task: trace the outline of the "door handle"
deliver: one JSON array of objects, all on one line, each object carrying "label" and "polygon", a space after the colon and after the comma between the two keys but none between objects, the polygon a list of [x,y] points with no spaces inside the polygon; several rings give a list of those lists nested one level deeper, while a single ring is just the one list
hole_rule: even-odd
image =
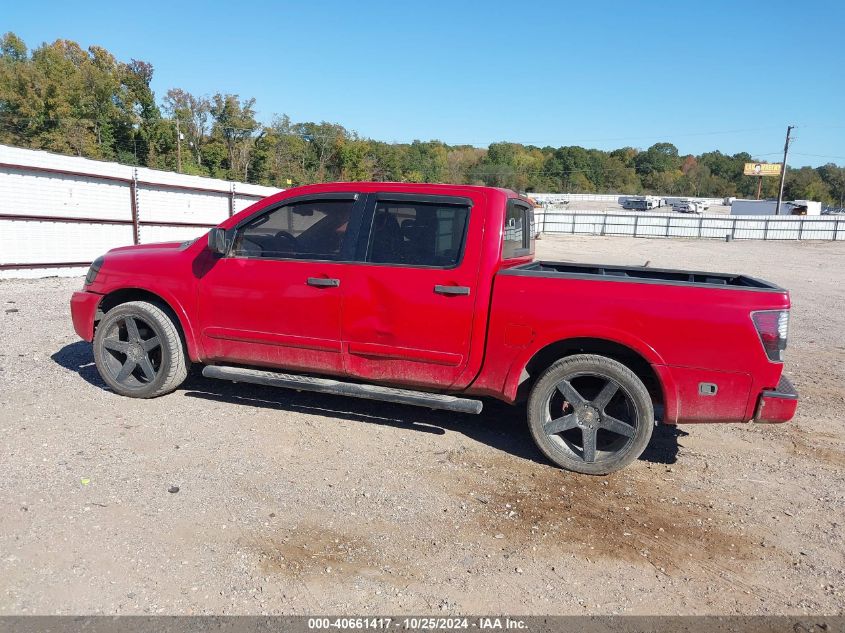
[{"label": "door handle", "polygon": [[307,281],[307,285],[315,287],[339,287],[340,283],[340,279],[328,278],[312,277],[308,277]]},{"label": "door handle", "polygon": [[461,295],[466,296],[470,294],[470,288],[463,286],[441,285],[434,285],[434,292],[438,294],[450,296],[459,296]]}]

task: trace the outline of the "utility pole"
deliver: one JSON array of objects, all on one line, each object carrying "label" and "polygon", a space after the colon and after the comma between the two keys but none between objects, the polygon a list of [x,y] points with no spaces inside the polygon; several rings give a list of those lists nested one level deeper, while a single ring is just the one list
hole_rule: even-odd
[{"label": "utility pole", "polygon": [[181,161],[181,141],[180,122],[177,116],[176,121],[176,129],[177,151],[177,172],[181,173],[182,166]]},{"label": "utility pole", "polygon": [[784,155],[781,170],[779,189],[775,215],[780,215],[780,210],[782,202],[788,153],[790,141],[790,135],[795,126],[790,125],[787,128],[786,138],[784,148]]}]

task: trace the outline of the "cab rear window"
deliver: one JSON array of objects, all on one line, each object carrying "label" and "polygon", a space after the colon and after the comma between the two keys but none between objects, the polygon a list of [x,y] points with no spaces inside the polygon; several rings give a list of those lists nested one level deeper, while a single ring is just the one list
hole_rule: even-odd
[{"label": "cab rear window", "polygon": [[535,233],[533,208],[528,204],[516,199],[510,199],[507,205],[503,238],[503,258],[508,259],[533,255],[535,248],[534,237]]}]

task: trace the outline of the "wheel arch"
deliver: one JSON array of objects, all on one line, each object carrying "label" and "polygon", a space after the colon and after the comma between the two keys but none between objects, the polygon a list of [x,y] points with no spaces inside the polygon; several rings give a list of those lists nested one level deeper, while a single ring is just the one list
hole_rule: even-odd
[{"label": "wheel arch", "polygon": [[674,420],[676,404],[675,389],[670,377],[659,357],[653,351],[611,338],[591,336],[573,336],[550,341],[533,351],[529,357],[511,368],[505,387],[506,396],[518,400],[526,399],[531,388],[546,369],[559,359],[578,354],[596,354],[616,360],[630,369],[643,381],[653,401],[658,419],[668,423]]},{"label": "wheel arch", "polygon": [[116,289],[106,293],[100,301],[96,312],[94,327],[95,332],[99,322],[108,311],[117,306],[132,301],[145,301],[156,305],[166,312],[175,322],[189,358],[193,361],[198,361],[201,356],[194,333],[186,313],[180,303],[171,297],[167,298],[158,293],[143,288],[131,287]]}]

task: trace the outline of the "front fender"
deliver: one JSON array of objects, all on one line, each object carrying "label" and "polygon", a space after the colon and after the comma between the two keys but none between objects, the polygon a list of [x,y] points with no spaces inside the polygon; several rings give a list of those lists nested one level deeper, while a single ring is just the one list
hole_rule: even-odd
[{"label": "front fender", "polygon": [[[198,362],[205,356],[188,312],[185,307],[184,302],[170,289],[151,284],[139,283],[137,279],[132,285],[115,284],[108,284],[97,288],[97,292],[103,293],[100,305],[110,296],[116,293],[127,293],[130,298],[134,294],[138,294],[137,299],[128,300],[143,300],[147,298],[156,298],[165,303],[174,313],[179,321],[183,333],[188,355],[191,361]],[[188,296],[194,296],[189,291]]]}]

